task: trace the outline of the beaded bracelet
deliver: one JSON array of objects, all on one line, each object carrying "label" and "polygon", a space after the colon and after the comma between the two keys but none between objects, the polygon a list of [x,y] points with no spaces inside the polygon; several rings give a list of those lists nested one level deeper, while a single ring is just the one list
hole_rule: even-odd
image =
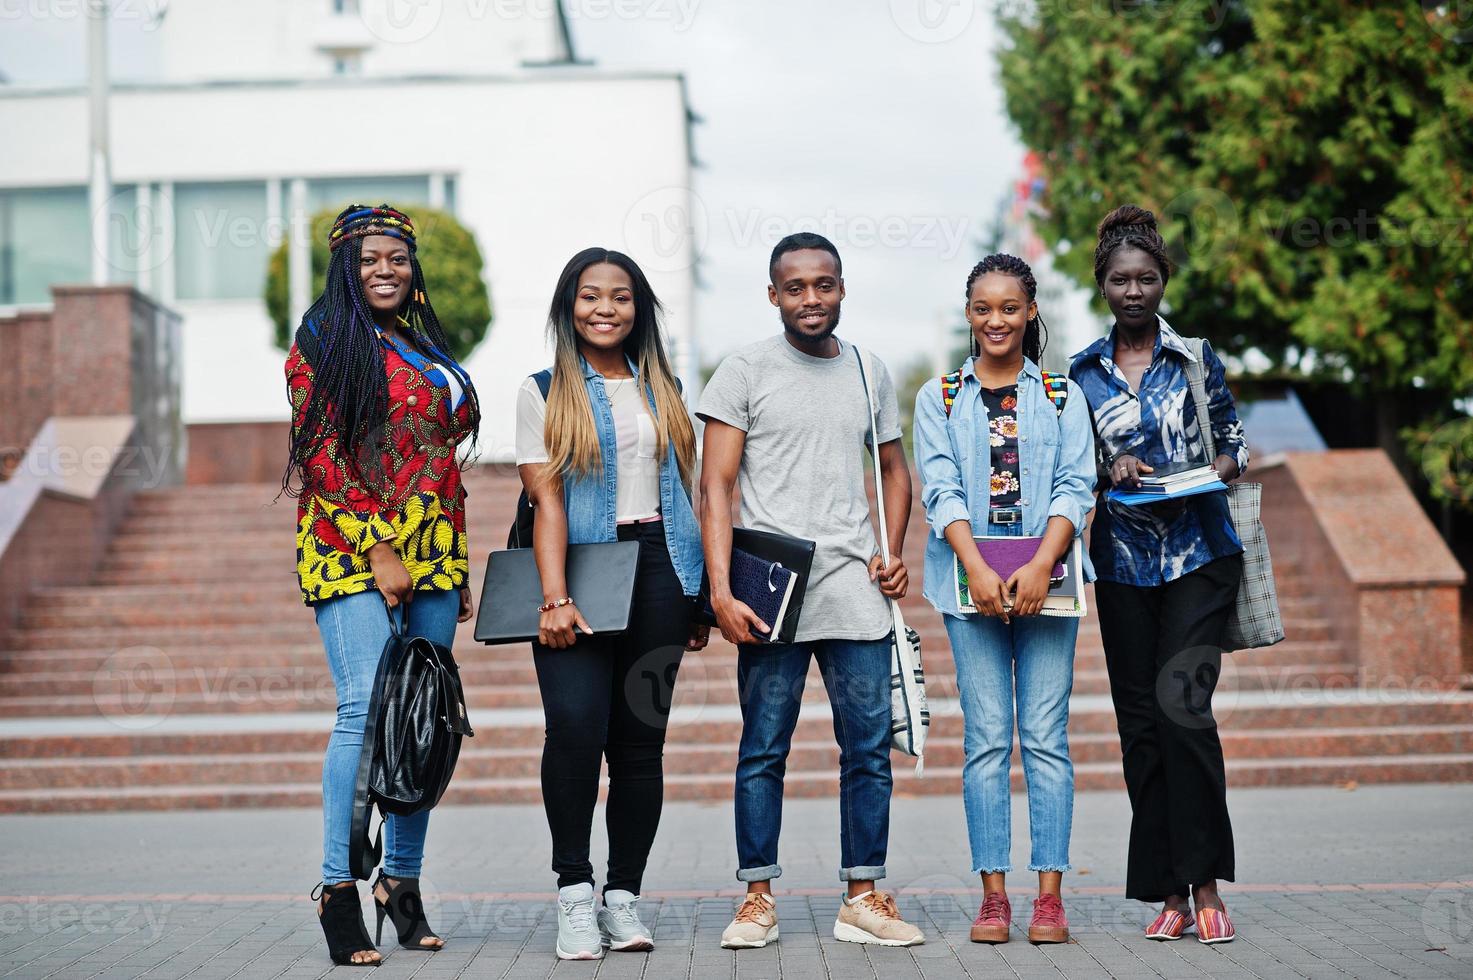
[{"label": "beaded bracelet", "polygon": [[538,612],[543,613],[565,606],[573,604],[573,599],[570,597],[564,597],[538,606]]}]

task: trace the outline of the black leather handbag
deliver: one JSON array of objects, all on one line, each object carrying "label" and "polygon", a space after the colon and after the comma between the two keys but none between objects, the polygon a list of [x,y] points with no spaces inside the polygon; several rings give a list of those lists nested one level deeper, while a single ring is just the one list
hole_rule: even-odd
[{"label": "black leather handbag", "polygon": [[372,840],[368,828],[375,805],[382,814],[410,815],[434,807],[442,797],[455,769],[463,737],[475,735],[469,723],[457,665],[450,650],[427,639],[407,635],[407,611],[401,603],[397,618],[394,609],[387,610],[391,633],[381,656],[365,723],[364,740],[358,768],[350,840],[350,867],[357,878],[367,880],[382,858],[382,820]]}]

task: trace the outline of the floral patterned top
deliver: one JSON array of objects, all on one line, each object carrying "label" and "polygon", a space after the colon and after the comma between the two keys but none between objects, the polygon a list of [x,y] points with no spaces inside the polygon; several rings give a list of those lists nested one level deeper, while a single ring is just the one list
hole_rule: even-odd
[{"label": "floral patterned top", "polygon": [[981,388],[981,396],[987,409],[989,442],[992,457],[990,499],[990,506],[994,508],[1019,506],[1021,491],[1017,414],[1018,388],[1017,383],[997,389]]},{"label": "floral patterned top", "polygon": [[[302,595],[307,604],[377,588],[365,554],[376,542],[390,541],[407,568],[416,591],[458,589],[468,581],[468,562],[463,485],[455,454],[457,444],[470,434],[470,410],[468,398],[455,398],[444,372],[453,371],[464,388],[465,372],[447,355],[436,355],[434,363],[411,349],[383,340],[389,390],[382,478],[375,485],[343,454],[337,440],[325,441],[306,468],[297,519],[297,568]],[[294,344],[285,365],[294,428],[302,425],[313,379],[312,367]]]}]

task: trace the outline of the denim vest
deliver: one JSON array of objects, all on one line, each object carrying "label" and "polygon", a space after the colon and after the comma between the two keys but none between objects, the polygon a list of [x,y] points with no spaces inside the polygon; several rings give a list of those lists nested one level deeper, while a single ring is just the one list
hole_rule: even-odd
[{"label": "denim vest", "polygon": [[[617,443],[612,408],[603,377],[583,361],[584,377],[600,443],[603,466],[601,474],[573,475],[564,481],[564,505],[567,516],[569,545],[617,541],[616,502],[617,470]],[[660,466],[661,516],[671,563],[686,596],[698,595],[704,572],[704,560],[698,523],[693,512],[689,491],[681,481],[675,450],[671,443]],[[647,383],[644,390],[653,416],[656,412],[653,394]],[[629,364],[632,374],[635,370],[632,360]]]},{"label": "denim vest", "polygon": [[[945,527],[957,520],[969,520],[974,535],[988,534],[992,464],[988,413],[973,369],[974,361],[969,358],[963,368],[963,380],[949,417],[944,410],[939,379],[929,380],[916,397],[914,449],[922,485],[922,501],[932,533],[927,536],[923,576],[923,594],[939,612],[960,615],[955,598],[954,553],[944,536]],[[1026,357],[1018,379],[1019,460],[1022,520],[1018,533],[1027,536],[1041,536],[1052,516],[1066,516],[1079,536],[1094,502],[1095,464],[1094,436],[1088,403],[1075,383],[1069,382],[1065,410],[1060,415],[1046,394],[1040,368]],[[1082,555],[1086,582],[1095,578],[1088,553]]]}]

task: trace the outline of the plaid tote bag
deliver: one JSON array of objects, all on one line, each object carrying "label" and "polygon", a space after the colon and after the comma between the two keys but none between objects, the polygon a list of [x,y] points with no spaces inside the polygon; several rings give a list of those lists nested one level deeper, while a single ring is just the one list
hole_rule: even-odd
[{"label": "plaid tote bag", "polygon": [[[1225,651],[1270,646],[1285,639],[1266,534],[1260,519],[1262,484],[1235,482],[1227,486],[1231,520],[1244,548],[1242,577],[1234,610],[1229,619],[1224,640]],[[1217,452],[1209,415],[1202,358],[1204,342],[1199,338],[1184,338],[1193,355],[1186,365],[1199,428],[1206,448],[1208,461],[1215,462]]]}]

